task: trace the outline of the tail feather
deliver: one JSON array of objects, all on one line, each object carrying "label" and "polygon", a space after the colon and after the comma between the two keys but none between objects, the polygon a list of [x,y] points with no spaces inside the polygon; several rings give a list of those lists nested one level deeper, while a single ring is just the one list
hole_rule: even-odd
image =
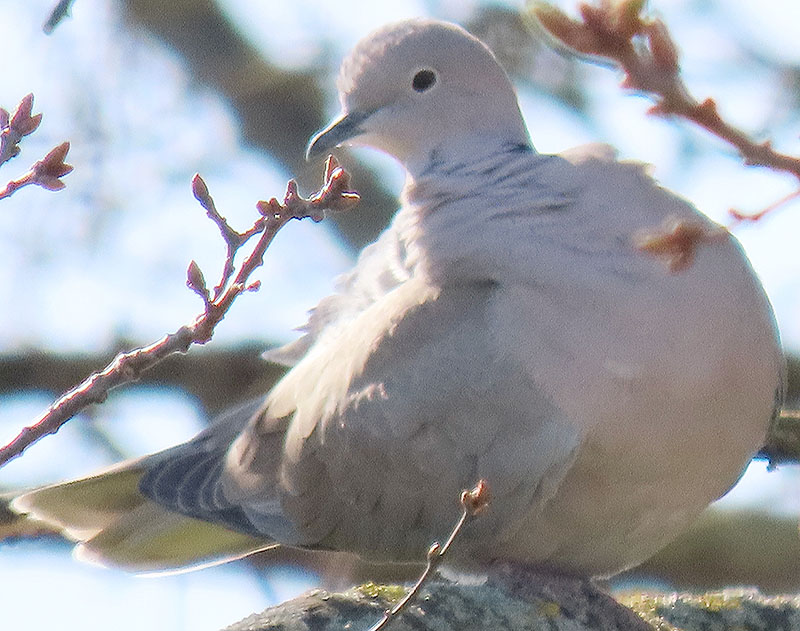
[{"label": "tail feather", "polygon": [[277,545],[268,539],[238,533],[220,526],[170,511],[142,495],[139,489],[139,482],[144,472],[140,462],[135,461],[122,464],[90,477],[37,489],[16,498],[11,505],[15,511],[28,514],[63,530],[67,536],[79,543],[75,554],[80,558],[97,564],[117,566],[133,572],[169,572],[183,568],[192,569],[241,557]]},{"label": "tail feather", "polygon": [[110,526],[123,514],[143,504],[147,500],[138,492],[138,482],[144,471],[134,463],[123,463],[112,468],[88,477],[35,489],[14,499],[10,505],[16,512],[28,514],[63,530],[68,537],[78,541],[90,538]]},{"label": "tail feather", "polygon": [[79,559],[93,563],[118,567],[134,572],[155,573],[171,573],[182,569],[189,570],[225,562],[276,546],[268,541],[228,530],[220,526],[168,511],[151,502],[147,502],[121,518],[115,524],[82,543],[76,548],[76,555]]}]

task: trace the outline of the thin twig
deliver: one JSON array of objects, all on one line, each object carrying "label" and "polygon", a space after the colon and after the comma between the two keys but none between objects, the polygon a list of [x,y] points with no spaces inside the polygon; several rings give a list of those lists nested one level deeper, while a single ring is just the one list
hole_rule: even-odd
[{"label": "thin twig", "polygon": [[207,216],[216,224],[225,243],[227,251],[225,264],[222,271],[220,281],[214,288],[214,299],[218,299],[221,293],[227,285],[235,270],[234,263],[235,252],[251,237],[263,230],[264,219],[260,217],[251,228],[244,233],[240,233],[230,226],[224,216],[219,213],[213,200],[209,194],[202,179],[196,176],[193,181],[193,190],[195,197],[206,211]]},{"label": "thin twig", "polygon": [[[643,17],[644,0],[599,0],[594,4],[582,3],[578,4],[581,20],[574,20],[555,7],[540,1],[534,6],[533,13],[545,30],[566,46],[586,55],[608,59],[620,67],[625,74],[622,85],[627,88],[649,94],[657,103],[649,110],[651,114],[682,117],[695,123],[736,148],[746,164],[762,166],[791,174],[800,180],[800,157],[776,152],[769,141],[759,143],[751,139],[746,133],[724,120],[719,114],[716,102],[710,98],[700,101],[690,94],[680,75],[678,50],[662,20]],[[782,202],[771,205],[764,211],[749,217],[739,211],[734,216],[735,221],[760,218],[789,199],[800,196],[800,190]]]},{"label": "thin twig", "polygon": [[728,213],[731,218],[731,223],[728,227],[730,228],[740,223],[749,222],[754,222],[758,221],[766,215],[786,204],[800,197],[800,189],[797,190],[770,204],[757,213],[748,214],[734,208],[729,209]]},{"label": "thin twig", "polygon": [[42,119],[42,114],[31,115],[34,98],[33,94],[27,94],[20,102],[13,114],[9,114],[7,110],[0,108],[0,166],[20,153],[19,143],[23,137],[32,133],[38,128]]},{"label": "thin twig", "polygon": [[[136,380],[146,371],[170,355],[186,352],[192,344],[203,344],[209,341],[217,324],[221,321],[234,301],[241,293],[258,289],[258,282],[249,282],[249,276],[262,264],[264,254],[278,231],[291,220],[309,217],[316,221],[321,220],[327,210],[336,211],[349,209],[358,202],[358,195],[349,191],[349,175],[330,157],[326,166],[325,183],[322,189],[307,200],[299,196],[294,181],[289,182],[283,204],[274,199],[256,204],[260,214],[254,225],[258,229],[250,234],[253,229],[241,234],[240,246],[254,234],[260,233],[260,238],[231,281],[232,273],[223,274],[227,284],[210,298],[201,270],[193,260],[190,264],[187,274],[187,285],[203,298],[204,310],[191,324],[183,326],[150,345],[120,354],[103,370],[93,374],[54,402],[32,425],[21,430],[17,437],[0,450],[0,466],[23,453],[25,449],[45,436],[56,432],[63,424],[88,405],[104,401],[111,389]],[[193,191],[205,208],[211,199],[206,185],[197,175],[193,181]],[[225,268],[232,267],[238,247],[228,251]],[[225,220],[219,217],[216,222]]]},{"label": "thin twig", "polygon": [[70,142],[65,142],[53,149],[41,160],[35,163],[30,170],[18,179],[9,181],[4,188],[0,190],[0,200],[10,196],[17,191],[27,185],[37,185],[51,191],[57,191],[63,189],[65,185],[60,178],[73,171],[73,166],[64,162],[70,147]]},{"label": "thin twig", "polygon": [[417,595],[433,573],[441,564],[450,548],[464,527],[468,523],[487,507],[490,501],[490,492],[488,484],[485,480],[481,479],[473,489],[463,491],[460,499],[462,510],[461,515],[443,546],[438,542],[434,542],[430,547],[426,556],[426,566],[414,585],[398,603],[393,608],[385,610],[382,619],[371,627],[368,631],[380,631],[386,627],[392,619],[399,615]]},{"label": "thin twig", "polygon": [[[9,181],[0,191],[0,199],[6,198],[25,186],[34,184],[52,191],[62,190],[65,186],[60,178],[72,171],[74,167],[64,162],[70,146],[69,142],[64,142],[53,149],[41,160],[37,162],[22,177]],[[41,125],[42,113],[32,115],[34,96],[28,93],[20,102],[13,114],[0,107],[0,166],[20,153],[19,144],[22,138],[34,132]]]}]

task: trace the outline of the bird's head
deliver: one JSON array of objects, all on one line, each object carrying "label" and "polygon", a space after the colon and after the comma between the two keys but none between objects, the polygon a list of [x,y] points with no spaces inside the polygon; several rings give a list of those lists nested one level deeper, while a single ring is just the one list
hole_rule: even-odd
[{"label": "bird's head", "polygon": [[363,39],[343,62],[337,83],[342,114],[311,140],[306,154],[310,158],[319,156],[340,145],[371,146],[384,151],[398,159],[412,173],[439,157],[497,142],[529,143],[512,84],[492,53],[482,42],[454,24],[424,19],[415,19],[384,27]]}]

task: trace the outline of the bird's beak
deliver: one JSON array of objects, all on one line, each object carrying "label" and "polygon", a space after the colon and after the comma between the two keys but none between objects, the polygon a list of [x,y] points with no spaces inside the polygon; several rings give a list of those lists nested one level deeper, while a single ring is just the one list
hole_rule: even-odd
[{"label": "bird's beak", "polygon": [[335,147],[339,146],[361,135],[364,131],[361,125],[368,116],[368,114],[357,112],[345,113],[336,119],[312,138],[306,150],[306,161],[311,160],[325,154]]}]

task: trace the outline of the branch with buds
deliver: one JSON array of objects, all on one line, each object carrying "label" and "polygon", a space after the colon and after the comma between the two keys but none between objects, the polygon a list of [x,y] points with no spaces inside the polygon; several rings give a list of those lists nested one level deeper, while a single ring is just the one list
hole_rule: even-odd
[{"label": "branch with buds", "polygon": [[[103,370],[93,374],[57,400],[30,426],[25,428],[8,444],[0,449],[0,466],[23,453],[25,449],[45,436],[54,433],[71,418],[87,406],[104,401],[111,389],[136,380],[146,371],[167,357],[177,353],[185,353],[194,344],[203,344],[209,341],[217,324],[222,320],[236,298],[244,292],[258,290],[259,283],[250,281],[250,276],[262,263],[265,252],[280,229],[293,219],[309,218],[319,222],[328,211],[344,211],[353,207],[360,199],[356,193],[349,191],[350,177],[331,157],[327,161],[323,188],[309,198],[300,197],[294,180],[289,183],[282,203],[274,198],[256,203],[259,214],[252,227],[241,234],[232,228],[217,210],[206,185],[199,176],[195,176],[192,185],[194,195],[220,230],[228,248],[219,284],[209,292],[202,271],[193,260],[189,265],[186,285],[203,299],[204,310],[193,322],[149,345],[119,355]],[[240,249],[256,235],[261,235],[236,272],[235,258]]]},{"label": "branch with buds", "polygon": [[488,483],[482,478],[473,489],[463,491],[460,498],[462,513],[444,545],[442,545],[437,541],[430,546],[426,556],[426,567],[414,585],[394,607],[385,611],[381,620],[371,627],[369,631],[380,631],[386,628],[390,621],[399,615],[413,600],[422,588],[429,580],[435,570],[440,566],[451,547],[465,526],[488,507],[491,495]]},{"label": "branch with buds", "polygon": [[[649,113],[664,116],[678,116],[691,121],[727,142],[737,149],[746,164],[762,166],[791,174],[800,180],[800,158],[776,152],[769,141],[759,143],[721,117],[715,101],[711,97],[699,102],[689,92],[680,76],[679,53],[666,26],[660,19],[642,16],[645,0],[599,0],[594,4],[580,3],[578,7],[581,20],[572,19],[557,8],[542,2],[537,3],[531,11],[547,32],[569,48],[586,55],[608,59],[613,62],[624,72],[622,87],[648,93],[656,102]],[[775,208],[799,196],[799,190],[756,214],[746,214],[736,210],[729,211],[734,223],[757,220]]]},{"label": "branch with buds", "polygon": [[[65,185],[60,178],[72,171],[74,167],[64,162],[70,146],[69,142],[64,142],[53,149],[41,160],[35,163],[28,172],[18,179],[10,181],[0,192],[0,200],[8,197],[24,186],[35,184],[48,190],[55,191],[63,189]],[[20,153],[19,144],[24,137],[34,132],[41,125],[42,113],[32,115],[33,95],[29,94],[22,99],[13,114],[0,107],[0,166]]]},{"label": "branch with buds", "polygon": [[667,219],[663,225],[637,233],[634,237],[633,241],[638,250],[663,259],[671,272],[676,273],[686,270],[693,264],[697,250],[702,244],[726,237],[728,233],[725,229],[709,229],[701,223],[672,217]]}]

